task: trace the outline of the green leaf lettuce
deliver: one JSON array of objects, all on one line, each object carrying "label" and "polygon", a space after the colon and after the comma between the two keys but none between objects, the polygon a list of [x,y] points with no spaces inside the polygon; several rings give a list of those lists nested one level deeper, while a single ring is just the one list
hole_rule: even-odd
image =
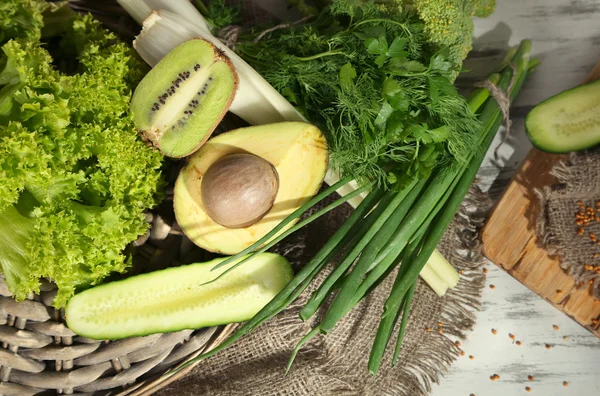
[{"label": "green leaf lettuce", "polygon": [[[96,284],[111,273],[125,271],[131,261],[123,254],[123,248],[147,230],[144,212],[158,202],[162,185],[161,172],[161,156],[146,146],[137,135],[128,109],[132,89],[147,70],[130,48],[100,26],[91,16],[73,18],[62,33],[60,47],[75,52],[78,65],[75,73],[64,73],[52,66],[61,63],[53,59],[40,41],[40,34],[16,34],[19,30],[0,14],[0,38],[12,38],[1,47],[0,64],[0,268],[11,291],[17,299],[24,299],[32,292],[39,292],[40,278],[46,278],[58,284],[58,293],[54,301],[55,307],[63,306],[77,289]],[[34,4],[22,20],[39,22],[40,2],[32,1],[23,4]],[[20,15],[21,7],[9,15]],[[31,26],[24,22],[20,26]]]}]

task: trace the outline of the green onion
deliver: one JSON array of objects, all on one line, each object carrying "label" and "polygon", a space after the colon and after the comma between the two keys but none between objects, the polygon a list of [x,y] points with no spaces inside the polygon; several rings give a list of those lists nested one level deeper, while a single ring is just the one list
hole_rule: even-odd
[{"label": "green onion", "polygon": [[[481,146],[482,150],[476,151],[469,165],[465,170],[455,188],[453,193],[449,198],[444,207],[436,217],[435,225],[425,237],[423,243],[423,247],[415,259],[411,264],[403,278],[395,286],[395,294],[404,295],[414,284],[420,272],[439,242],[458,209],[479,169],[487,151],[502,121],[499,106],[494,100],[489,100],[481,113],[481,118],[484,123],[483,140]],[[527,40],[523,40],[520,45],[513,60],[517,67],[517,73],[513,90],[510,95],[511,101],[516,96],[528,72],[528,65],[531,43]],[[504,72],[498,87],[505,90],[508,86],[512,72],[510,69]],[[382,356],[377,354],[370,363],[370,371],[372,375],[376,375]],[[374,348],[381,348],[380,344],[387,343],[387,339],[380,339]]]},{"label": "green onion", "polygon": [[402,311],[402,316],[400,328],[398,333],[396,345],[393,356],[392,363],[392,368],[397,364],[401,350],[402,344],[408,321],[408,319],[412,302],[416,288],[416,281],[411,287],[408,292],[404,297],[401,309]]},{"label": "green onion", "polygon": [[[372,241],[384,242],[382,235],[388,233],[390,228],[395,228],[395,224],[397,224],[399,215],[403,216],[416,199],[419,193],[425,185],[425,180],[418,183],[414,181],[399,192],[390,192],[395,195],[391,201],[387,206],[381,205],[382,211],[381,215],[374,221],[366,235],[353,247],[351,251],[329,276],[311,298],[300,314],[301,317],[304,321],[311,317],[329,293],[333,285],[347,270],[354,262],[359,255],[361,256],[355,268],[361,265],[369,265],[370,256],[370,252],[375,251],[373,247]],[[346,279],[344,283],[352,282],[354,278],[350,280]]]},{"label": "green onion", "polygon": [[415,241],[406,248],[405,257],[407,259],[403,260],[388,298],[384,304],[384,308],[371,352],[368,365],[369,370],[372,374],[377,372],[382,358],[395,325],[400,314],[405,301],[404,294],[400,294],[397,287],[403,280],[404,274],[415,258],[420,246],[420,241]]},{"label": "green onion", "polygon": [[[391,364],[397,363],[416,285],[417,278],[454,216],[469,188],[502,121],[499,106],[486,89],[481,88],[473,93],[469,104],[474,111],[482,106],[479,116],[482,126],[477,142],[478,147],[468,155],[466,165],[452,160],[439,167],[425,180],[415,181],[406,177],[397,183],[396,188],[385,193],[377,188],[373,190],[315,256],[277,296],[222,344],[215,349],[192,360],[188,364],[217,353],[283,310],[293,302],[335,258],[339,258],[338,263],[311,297],[299,315],[305,320],[311,317],[338,288],[339,290],[323,319],[298,343],[291,356],[288,368],[303,345],[318,334],[331,332],[337,322],[399,266],[397,277],[387,300],[369,360],[369,371],[376,375],[397,321],[402,318]],[[511,100],[515,97],[528,73],[530,41],[522,41],[512,60],[517,69]],[[343,180],[317,196],[285,220],[286,224],[297,218],[306,210],[349,181]],[[284,225],[280,226],[252,246],[230,259],[234,260],[247,253],[260,250],[269,244]],[[505,66],[499,75],[492,76],[500,89],[506,90],[513,74],[512,67]],[[316,213],[320,215],[341,204],[339,200]],[[316,218],[311,216],[297,226],[304,225]]]}]

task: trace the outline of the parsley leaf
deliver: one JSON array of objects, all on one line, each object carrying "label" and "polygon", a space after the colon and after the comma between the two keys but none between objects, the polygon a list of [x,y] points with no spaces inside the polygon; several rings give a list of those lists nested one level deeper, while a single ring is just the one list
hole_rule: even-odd
[{"label": "parsley leaf", "polygon": [[356,69],[348,62],[340,68],[339,77],[339,84],[343,90],[351,90],[354,85],[354,80],[357,76]]},{"label": "parsley leaf", "polygon": [[395,174],[408,173],[420,178],[429,173],[440,156],[452,157],[461,162],[467,157],[479,125],[463,98],[456,91],[450,78],[456,71],[447,60],[447,51],[429,44],[423,23],[415,14],[402,9],[377,5],[371,0],[357,1],[334,0],[307,24],[278,29],[256,41],[256,32],[240,36],[235,50],[271,84],[282,93],[313,123],[323,130],[327,138],[333,165],[344,176],[349,175],[361,181],[375,180],[383,184],[388,183],[390,169]]}]

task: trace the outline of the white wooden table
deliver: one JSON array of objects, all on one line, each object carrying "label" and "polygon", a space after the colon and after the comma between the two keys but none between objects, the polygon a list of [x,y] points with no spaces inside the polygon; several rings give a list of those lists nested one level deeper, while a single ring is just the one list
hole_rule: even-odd
[{"label": "white wooden table", "polygon": [[[483,308],[477,315],[477,324],[463,344],[465,355],[459,359],[432,392],[432,396],[507,396],[533,394],[548,396],[600,395],[600,340],[546,302],[496,266],[490,262],[488,269],[488,286],[493,284],[495,289],[485,288],[483,298]],[[513,129],[509,143],[501,148],[502,162],[493,165],[491,151],[481,173],[483,183],[488,185],[493,196],[498,196],[531,146],[523,131],[523,118],[531,107],[547,97],[578,84],[600,59],[600,0],[498,0],[497,10],[492,17],[476,21],[475,61],[471,63],[476,70],[478,64],[489,63],[489,58],[508,45],[514,45],[524,38],[532,38],[535,55],[541,58],[542,64],[532,78],[526,83],[512,111]],[[522,343],[519,347],[509,336],[509,332]],[[496,381],[489,380],[494,373],[501,378]],[[563,386],[564,381],[568,381],[568,387]],[[533,381],[528,380],[529,375],[534,377]]]}]

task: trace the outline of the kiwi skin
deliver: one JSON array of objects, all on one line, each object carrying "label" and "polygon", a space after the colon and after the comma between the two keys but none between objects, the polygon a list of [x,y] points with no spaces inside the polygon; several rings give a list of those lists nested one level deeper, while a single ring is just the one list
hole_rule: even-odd
[{"label": "kiwi skin", "polygon": [[[225,53],[204,39],[193,39],[181,44],[173,50],[173,55],[169,59],[169,54],[154,67],[160,70],[151,70],[138,87],[132,98],[131,107],[135,121],[143,139],[167,156],[174,158],[186,157],[199,149],[209,138],[227,112],[233,101],[239,85],[239,77],[232,63]],[[151,115],[154,111],[158,111],[161,106],[158,101],[163,105],[167,95],[176,94],[173,85],[169,88],[169,81],[179,88],[178,83],[185,83],[191,72],[197,71],[196,66],[204,68],[214,67],[216,63],[219,70],[217,75],[226,76],[222,73],[227,69],[226,80],[227,90],[222,90],[223,94],[212,91],[221,89],[217,86],[209,88],[207,95],[214,95],[205,102],[206,110],[201,106],[199,112],[207,111],[210,116],[199,120],[197,115],[192,115],[192,110],[188,111],[193,119],[190,126],[185,126],[174,131],[170,131],[170,126],[161,130],[153,125],[158,120]],[[188,113],[183,102],[178,111],[177,106],[173,111]],[[167,143],[163,141],[165,133],[169,141],[168,147],[164,147]],[[182,147],[178,145],[178,138],[182,143]],[[191,101],[189,106],[195,108]],[[182,133],[179,138],[176,133]],[[171,65],[175,59],[175,66]],[[199,62],[194,66],[195,61]]]}]

